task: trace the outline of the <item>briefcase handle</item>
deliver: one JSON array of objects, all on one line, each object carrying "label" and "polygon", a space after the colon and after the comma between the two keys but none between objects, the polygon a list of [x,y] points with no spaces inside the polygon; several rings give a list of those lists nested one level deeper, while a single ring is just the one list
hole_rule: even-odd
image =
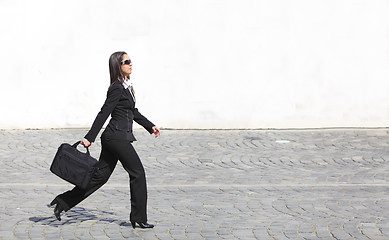
[{"label": "briefcase handle", "polygon": [[[72,145],[72,147],[77,148],[77,147],[80,143],[82,141],[78,141]],[[89,147],[86,147],[87,152],[87,156],[88,154],[90,157]]]}]

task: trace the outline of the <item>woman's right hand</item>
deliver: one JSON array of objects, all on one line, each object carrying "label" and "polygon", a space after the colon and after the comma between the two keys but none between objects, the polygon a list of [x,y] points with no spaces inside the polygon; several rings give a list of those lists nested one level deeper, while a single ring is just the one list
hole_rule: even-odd
[{"label": "woman's right hand", "polygon": [[87,140],[88,139],[83,138],[80,142],[85,148],[89,147],[91,144],[92,143]]}]

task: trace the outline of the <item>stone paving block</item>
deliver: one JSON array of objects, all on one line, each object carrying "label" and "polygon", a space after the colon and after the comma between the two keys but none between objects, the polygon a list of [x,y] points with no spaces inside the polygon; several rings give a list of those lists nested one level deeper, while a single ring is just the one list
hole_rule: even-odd
[{"label": "stone paving block", "polygon": [[377,224],[375,223],[370,223],[362,222],[360,225],[360,229],[363,235],[365,235],[367,238],[380,240],[381,239],[388,239],[389,237],[389,236],[383,234],[377,226]]}]

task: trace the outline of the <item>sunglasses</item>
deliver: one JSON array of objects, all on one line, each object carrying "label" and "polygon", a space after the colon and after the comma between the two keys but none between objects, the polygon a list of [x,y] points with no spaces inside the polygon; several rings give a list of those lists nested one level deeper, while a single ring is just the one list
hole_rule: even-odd
[{"label": "sunglasses", "polygon": [[121,62],[121,65],[130,64],[131,64],[131,60],[129,59],[127,60],[125,60]]}]

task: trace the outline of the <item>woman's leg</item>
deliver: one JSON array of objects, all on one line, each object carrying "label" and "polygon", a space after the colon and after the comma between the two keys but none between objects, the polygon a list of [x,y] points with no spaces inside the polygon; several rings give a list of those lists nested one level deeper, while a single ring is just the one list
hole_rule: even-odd
[{"label": "woman's leg", "polygon": [[114,170],[117,163],[118,158],[116,154],[110,151],[108,141],[102,139],[102,148],[101,152],[95,173],[94,173],[88,186],[86,189],[82,189],[76,186],[71,190],[58,195],[55,199],[61,206],[65,211],[67,211],[82,201],[106,183]]},{"label": "woman's leg", "polygon": [[114,140],[115,144],[112,144],[110,149],[114,150],[118,155],[119,160],[122,164],[124,168],[128,173],[130,178],[131,209],[130,218],[130,222],[147,223],[147,190],[145,172],[143,166],[139,157],[132,145],[129,141],[119,141]]}]

